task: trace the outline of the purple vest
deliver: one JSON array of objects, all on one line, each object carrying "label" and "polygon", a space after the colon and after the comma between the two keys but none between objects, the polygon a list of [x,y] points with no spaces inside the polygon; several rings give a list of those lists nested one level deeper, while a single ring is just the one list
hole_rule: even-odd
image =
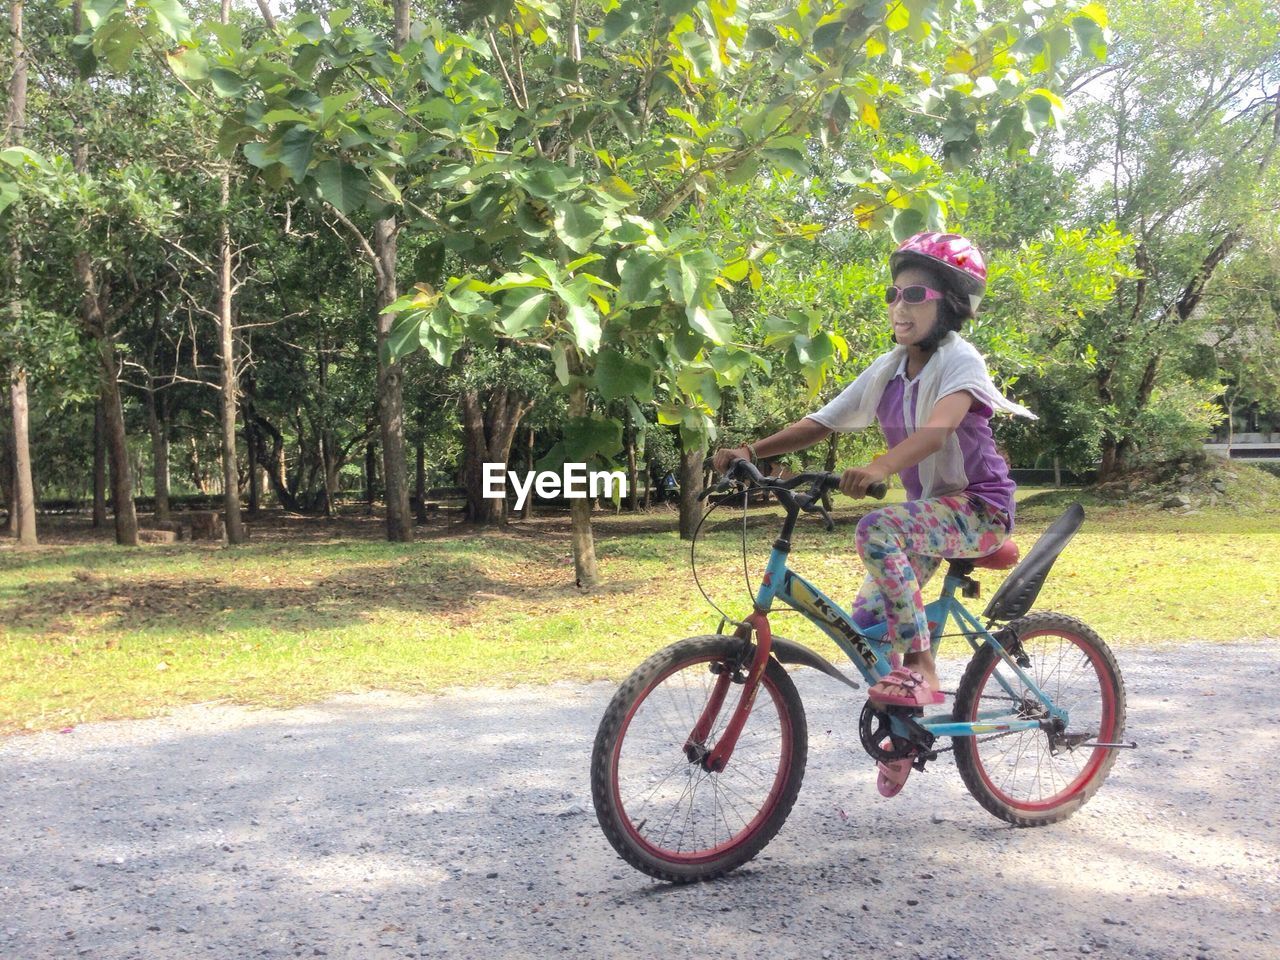
[{"label": "purple vest", "polygon": [[[1014,518],[1016,485],[1009,477],[1007,464],[996,450],[990,422],[994,410],[977,399],[973,399],[970,408],[955,432],[963,457],[963,469],[966,480],[963,493],[991,505],[1007,514],[1011,532]],[[919,377],[909,382],[903,369],[886,386],[877,408],[877,418],[890,448],[902,443],[908,436],[904,415],[904,395],[908,390],[914,430],[932,412],[916,410]],[[903,470],[900,475],[909,498],[915,500],[922,499],[923,489],[916,466]]]}]

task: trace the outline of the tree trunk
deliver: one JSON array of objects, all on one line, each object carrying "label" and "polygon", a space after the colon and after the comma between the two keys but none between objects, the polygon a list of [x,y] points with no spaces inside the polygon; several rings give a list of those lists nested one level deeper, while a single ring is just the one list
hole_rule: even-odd
[{"label": "tree trunk", "polygon": [[1119,444],[1117,438],[1109,431],[1103,434],[1100,446],[1100,460],[1097,478],[1097,483],[1104,483],[1118,475],[1119,463]]},{"label": "tree trunk", "polygon": [[377,293],[378,397],[379,423],[383,454],[383,471],[385,483],[387,539],[394,542],[408,542],[413,540],[413,524],[409,504],[404,435],[404,412],[402,374],[403,364],[385,359],[394,317],[384,309],[397,298],[395,220],[378,220],[374,227],[374,251],[382,265]]},{"label": "tree trunk", "polygon": [[637,432],[629,405],[626,409],[624,437],[625,445],[628,499],[630,512],[636,512],[639,507],[639,497],[636,442]]},{"label": "tree trunk", "polygon": [[364,467],[365,495],[368,513],[372,514],[376,496],[376,446],[372,443],[367,443],[365,449],[365,463]]},{"label": "tree trunk", "polygon": [[[824,469],[828,472],[834,472],[836,467],[838,434],[834,432],[829,436],[827,443],[827,450]],[[822,495],[822,503],[824,508],[829,511],[832,509],[832,495],[830,491],[825,491]]]},{"label": "tree trunk", "polygon": [[[243,544],[247,538],[241,515],[236,437],[236,427],[238,395],[234,348],[232,246],[228,208],[230,201],[230,171],[225,169],[220,174],[221,217],[219,227],[219,325],[221,372],[221,435],[224,513],[227,540],[230,545]],[[230,0],[222,0],[220,18],[222,25],[228,24],[230,17]]]},{"label": "tree trunk", "polygon": [[258,441],[257,430],[251,417],[246,414],[245,421],[245,431],[249,478],[248,503],[248,512],[251,516],[255,516],[261,511],[261,487],[260,466],[258,458]]},{"label": "tree trunk", "polygon": [[[505,469],[509,461],[516,432],[523,418],[533,406],[519,394],[506,388],[496,388],[484,394],[474,389],[465,390],[461,397],[460,412],[462,420],[464,440],[463,484],[466,490],[467,502],[465,516],[469,521],[480,524],[505,524],[507,520]],[[504,467],[503,497],[484,498],[483,472],[485,463],[500,463]]]},{"label": "tree trunk", "polygon": [[478,392],[471,389],[464,389],[459,398],[459,412],[462,424],[463,460],[461,475],[461,484],[464,489],[464,518],[469,522],[479,524],[493,523],[491,502],[483,496],[483,462],[487,444],[484,436],[483,423]]},{"label": "tree trunk", "polygon": [[[531,426],[527,432],[527,440],[525,453],[526,473],[533,474],[535,463],[534,451],[535,447],[535,432]],[[521,511],[521,520],[530,520],[534,515],[534,507],[535,491],[530,488]]]},{"label": "tree trunk", "polygon": [[[580,588],[590,589],[598,585],[601,581],[595,554],[593,536],[591,526],[592,500],[588,498],[570,500],[572,537],[576,582]],[[573,359],[574,373],[578,374],[570,391],[569,414],[571,418],[588,417],[587,391],[580,375],[582,371],[575,352]]]},{"label": "tree trunk", "polygon": [[333,438],[327,429],[321,429],[317,435],[319,446],[319,468],[323,489],[322,513],[327,518],[332,518],[335,513],[336,476],[337,472]]},{"label": "tree trunk", "polygon": [[96,345],[100,391],[104,412],[110,473],[111,493],[115,524],[116,542],[121,545],[138,546],[138,528],[133,497],[133,484],[118,379],[118,360],[99,298],[96,278],[89,253],[80,250],[74,256],[74,267],[83,292],[81,306],[83,325]]},{"label": "tree trunk", "polygon": [[[5,533],[16,538],[18,530],[18,516],[14,494],[16,483],[16,474],[10,434],[7,429],[0,433],[0,495],[3,499],[6,509]],[[12,424],[12,419],[7,408],[5,414],[6,422]]]},{"label": "tree trunk", "polygon": [[255,434],[259,443],[264,443],[262,435],[271,436],[272,448],[270,452],[262,451],[261,459],[265,465],[265,472],[282,508],[293,513],[301,512],[295,493],[289,486],[288,481],[283,435],[272,423],[252,410],[247,415],[252,417],[255,427]]},{"label": "tree trunk", "polygon": [[416,472],[415,483],[416,505],[416,521],[419,525],[426,524],[428,519],[426,509],[426,472],[425,443],[422,439],[416,443]]},{"label": "tree trunk", "polygon": [[154,519],[162,521],[170,518],[167,416],[164,398],[157,390],[155,373],[158,360],[158,347],[161,329],[165,314],[164,301],[157,296],[155,303],[152,332],[149,345],[145,398],[149,431],[152,440],[154,496],[155,500]]},{"label": "tree trunk", "polygon": [[28,433],[28,419],[26,373],[18,366],[11,376],[11,402],[13,414],[13,452],[15,476],[11,511],[16,517],[15,535],[23,545],[34,546],[37,542],[34,489],[32,475]]},{"label": "tree trunk", "polygon": [[[10,373],[11,408],[13,424],[13,453],[14,475],[10,516],[15,535],[23,545],[35,545],[37,541],[33,478],[29,444],[29,421],[26,371],[15,364]],[[27,76],[26,50],[23,41],[23,0],[13,0],[10,7],[10,32],[12,40],[13,65],[8,90],[4,147],[14,146],[22,142],[25,123]],[[20,288],[22,261],[21,244],[15,229],[9,236],[8,253],[10,260],[10,309],[15,326],[20,328],[22,317],[21,292]]]},{"label": "tree trunk", "polygon": [[93,514],[92,527],[98,529],[105,525],[107,512],[106,435],[106,425],[104,407],[100,395],[95,401],[94,446],[93,491]]},{"label": "tree trunk", "polygon": [[700,446],[685,450],[683,435],[681,441],[682,455],[680,465],[680,508],[679,523],[680,539],[692,540],[698,522],[698,504],[697,497],[703,486],[703,471],[702,464],[705,457],[705,450]]},{"label": "tree trunk", "polygon": [[167,417],[163,409],[163,397],[158,397],[154,389],[154,381],[149,378],[150,388],[147,393],[146,400],[149,428],[152,443],[153,463],[153,477],[155,501],[155,520],[169,520],[171,511],[169,493],[169,444],[167,432]]},{"label": "tree trunk", "polygon": [[[237,388],[233,326],[232,254],[229,224],[224,215],[220,228],[219,285],[219,325],[221,364],[221,386],[220,395],[223,496],[227,540],[230,545],[243,544],[247,539],[241,516],[238,456],[236,446]],[[223,210],[229,202],[229,173],[223,172],[221,190]]]},{"label": "tree trunk", "polygon": [[[414,530],[409,504],[404,435],[404,415],[402,373],[403,365],[386,359],[394,316],[384,309],[397,298],[396,263],[397,240],[394,218],[375,221],[373,250],[380,264],[377,293],[378,405],[382,447],[388,541],[412,542]],[[394,0],[394,49],[399,52],[408,41],[410,8],[409,0]]]}]

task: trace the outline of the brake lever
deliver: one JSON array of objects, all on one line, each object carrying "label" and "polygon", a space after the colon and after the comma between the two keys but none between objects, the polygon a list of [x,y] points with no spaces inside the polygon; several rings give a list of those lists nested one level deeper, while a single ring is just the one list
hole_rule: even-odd
[{"label": "brake lever", "polygon": [[735,481],[728,478],[724,478],[713,486],[705,489],[697,496],[697,501],[702,501],[713,495],[727,491],[735,486]]}]

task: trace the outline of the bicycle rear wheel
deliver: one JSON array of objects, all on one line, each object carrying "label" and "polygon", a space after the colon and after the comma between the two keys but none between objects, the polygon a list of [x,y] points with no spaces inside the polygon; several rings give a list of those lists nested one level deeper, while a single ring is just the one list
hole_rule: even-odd
[{"label": "bicycle rear wheel", "polygon": [[[1091,628],[1073,617],[1049,612],[1032,614],[1008,624],[1032,666],[1023,668],[1032,681],[1069,715],[1069,723],[1054,746],[1042,728],[988,736],[955,737],[956,764],[967,788],[983,807],[998,818],[1019,826],[1040,826],[1062,821],[1077,811],[1100,787],[1116,758],[1114,749],[1084,746],[1090,742],[1115,742],[1122,736],[1125,719],[1125,691],[1119,669],[1109,648]],[[952,716],[958,722],[979,722],[996,714],[1031,718],[1047,714],[1040,702],[988,644],[976,653],[960,682]],[[1013,696],[998,682],[1001,677],[1010,685]]]},{"label": "bicycle rear wheel", "polygon": [[641,665],[617,691],[601,722],[592,755],[592,790],[598,821],[614,849],[631,865],[654,878],[680,883],[717,878],[751,859],[777,834],[793,806],[803,778],[807,755],[807,727],[799,695],[786,671],[771,658],[764,673],[750,714],[725,771],[711,774],[700,765],[700,751],[713,749],[736,706],[743,686],[732,681],[708,737],[688,754],[687,742],[725,669],[732,676],[753,648],[733,636],[711,635],[686,639],[663,649]]}]

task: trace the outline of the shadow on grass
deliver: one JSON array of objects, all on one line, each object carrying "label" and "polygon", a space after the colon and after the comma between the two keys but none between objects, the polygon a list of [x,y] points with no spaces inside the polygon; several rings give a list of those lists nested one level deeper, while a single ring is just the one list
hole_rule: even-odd
[{"label": "shadow on grass", "polygon": [[[156,569],[152,577],[141,571],[112,577],[120,562],[99,550],[74,551],[54,565],[72,569],[72,579],[31,583],[1,592],[3,617],[13,629],[52,634],[70,631],[84,618],[92,619],[96,630],[217,630],[233,616],[236,629],[309,626],[330,627],[368,622],[374,612],[391,611],[435,616],[454,622],[465,621],[475,609],[499,600],[518,610],[521,604],[569,599],[581,595],[569,575],[556,580],[538,575],[538,569],[555,570],[558,562],[541,551],[519,550],[529,561],[524,565],[502,564],[498,573],[484,555],[490,549],[509,559],[513,545],[492,542],[465,553],[431,555],[412,545],[366,545],[347,550],[343,556],[354,563],[348,570],[309,576],[304,572],[308,560],[333,562],[333,547],[324,545],[273,546],[254,553],[252,566],[237,573],[233,565],[218,577]],[[626,595],[646,583],[648,578],[615,577],[592,593],[596,596]],[[216,563],[226,564],[227,554],[217,554]]]}]

